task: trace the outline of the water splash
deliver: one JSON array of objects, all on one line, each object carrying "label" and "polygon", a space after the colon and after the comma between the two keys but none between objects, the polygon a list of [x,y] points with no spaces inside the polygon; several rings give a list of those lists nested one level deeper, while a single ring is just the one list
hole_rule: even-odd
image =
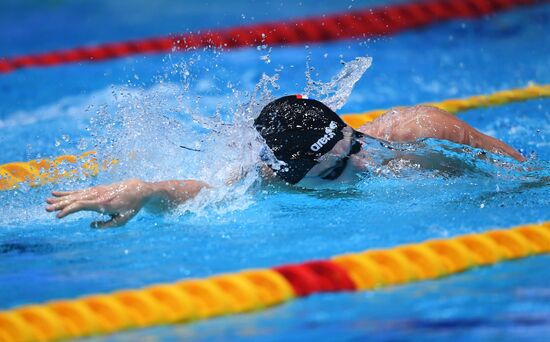
[{"label": "water splash", "polygon": [[312,69],[309,65],[306,74],[307,85],[303,93],[322,102],[335,111],[340,110],[347,101],[352,91],[355,84],[372,64],[372,57],[358,57],[353,60],[343,64],[342,70],[327,82],[323,82],[318,80],[313,80],[311,73]]},{"label": "water splash", "polygon": [[[373,200],[394,200],[401,205],[410,205],[416,203],[428,193],[432,193],[434,203],[438,203],[465,208],[477,202],[483,210],[487,202],[494,206],[496,202],[503,206],[509,205],[525,192],[548,192],[550,183],[550,162],[541,160],[531,159],[524,163],[520,163],[509,157],[493,154],[483,150],[436,139],[425,139],[411,144],[392,144],[393,152],[393,159],[367,165],[370,172],[365,174],[362,181],[356,184],[356,188]],[[385,157],[389,154],[384,148],[380,148],[380,152],[371,148],[368,153]],[[435,193],[430,189],[446,189],[446,191]]]},{"label": "water splash", "polygon": [[[201,91],[217,81],[205,77],[197,79],[196,75],[202,70],[193,70],[199,61],[191,59],[183,63],[173,64],[169,74],[178,76],[178,82],[171,81],[164,77],[159,78],[156,85],[148,89],[121,87],[112,87],[112,100],[101,107],[92,121],[89,130],[93,137],[86,145],[95,147],[99,152],[101,159],[117,158],[120,162],[114,171],[100,175],[99,182],[109,182],[134,177],[150,180],[181,179],[199,179],[212,185],[214,190],[206,192],[182,207],[178,212],[191,211],[199,214],[214,211],[219,213],[245,208],[251,203],[260,177],[260,164],[259,155],[262,145],[252,125],[254,119],[268,102],[272,101],[280,90],[278,83],[281,76],[279,72],[272,75],[263,74],[252,91],[239,90],[230,82],[225,84],[225,94],[209,95],[209,91]],[[343,69],[328,82],[312,81],[310,76],[306,75],[306,92],[325,102],[334,109],[340,108],[348,98],[355,84],[371,64],[371,58],[361,57],[343,65]]]},{"label": "water splash", "polygon": [[[172,218],[176,220],[183,212],[191,212],[197,215],[223,214],[232,211],[245,209],[256,200],[261,178],[259,152],[262,148],[261,140],[252,125],[254,119],[265,105],[276,97],[288,93],[280,89],[279,82],[285,75],[282,67],[272,75],[263,74],[252,90],[240,90],[231,82],[209,79],[211,73],[202,73],[197,61],[190,59],[184,62],[172,64],[166,75],[159,76],[155,85],[149,88],[121,86],[113,86],[90,95],[90,99],[60,100],[71,113],[83,112],[86,118],[95,110],[87,130],[90,136],[79,139],[77,146],[79,150],[97,149],[100,160],[115,158],[120,162],[111,171],[102,173],[95,179],[77,179],[56,187],[68,188],[83,187],[136,177],[151,181],[171,179],[199,179],[212,185],[214,190],[203,193],[194,200],[180,207]],[[313,81],[309,72],[305,76],[306,94],[321,100],[335,110],[341,108],[349,97],[354,86],[370,66],[372,61],[370,57],[361,57],[344,64],[341,70],[329,82]],[[383,164],[372,172],[381,177],[367,178],[355,188],[368,192],[365,184],[376,190],[378,182],[382,184],[393,178],[401,187],[410,179],[436,179],[442,175],[435,173],[418,172],[417,163],[408,161]],[[49,214],[44,214],[41,202],[47,191],[55,187],[51,186],[42,189],[22,190],[33,195],[25,197],[27,205],[29,200],[38,204],[26,214],[17,216],[24,221],[51,218]],[[0,212],[7,222],[13,221],[8,213],[16,210],[21,196],[2,195],[9,204],[0,208]],[[497,169],[473,160],[464,161],[473,168],[493,175]],[[531,184],[541,178],[539,173],[530,178]],[[507,176],[516,179],[526,176],[515,174]],[[51,106],[57,110],[60,104],[55,104]],[[431,146],[423,151],[440,147]]]}]

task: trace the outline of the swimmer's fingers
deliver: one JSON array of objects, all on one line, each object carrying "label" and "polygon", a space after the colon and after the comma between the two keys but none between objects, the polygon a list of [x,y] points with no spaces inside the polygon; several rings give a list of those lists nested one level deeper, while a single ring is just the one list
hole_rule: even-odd
[{"label": "swimmer's fingers", "polygon": [[56,197],[62,197],[75,194],[80,192],[83,190],[73,190],[69,191],[52,191],[52,195]]},{"label": "swimmer's fingers", "polygon": [[62,218],[73,213],[80,211],[90,211],[103,212],[105,211],[102,205],[97,201],[82,200],[84,201],[75,201],[63,207],[60,211],[56,216],[58,218]]},{"label": "swimmer's fingers", "polygon": [[51,197],[46,199],[46,203],[51,204],[53,204],[66,203],[74,200],[75,199],[71,196],[67,196],[63,197]]},{"label": "swimmer's fingers", "polygon": [[124,225],[125,224],[134,217],[137,213],[137,211],[133,210],[129,211],[127,211],[123,213],[111,215],[111,219],[107,221],[98,221],[92,222],[91,227],[94,228],[104,228],[119,227]]},{"label": "swimmer's fingers", "polygon": [[46,211],[50,212],[57,211],[61,210],[75,202],[81,200],[81,199],[72,196],[69,196],[58,199],[56,198],[50,198],[45,201],[49,204],[46,208]]},{"label": "swimmer's fingers", "polygon": [[49,212],[57,211],[61,210],[72,202],[72,201],[53,202],[47,200],[47,203],[51,204],[46,207],[46,211]]},{"label": "swimmer's fingers", "polygon": [[68,201],[79,199],[84,199],[82,196],[86,194],[86,190],[75,190],[77,191],[59,192],[55,192],[57,191],[52,192],[53,197],[47,198],[46,202],[50,204],[59,203],[59,202]]},{"label": "swimmer's fingers", "polygon": [[46,211],[50,212],[62,210],[63,209],[69,205],[73,204],[75,202],[85,200],[85,198],[81,198],[80,196],[66,196],[68,197],[58,198],[50,198],[45,201],[49,204],[51,204],[46,207]]},{"label": "swimmer's fingers", "polygon": [[73,201],[86,200],[91,200],[96,199],[101,196],[99,191],[95,188],[89,188],[89,189],[73,191],[71,192],[63,192],[64,196],[59,196],[60,192],[51,192],[55,197],[47,198],[46,202],[49,204],[54,204],[63,203],[68,204]]}]

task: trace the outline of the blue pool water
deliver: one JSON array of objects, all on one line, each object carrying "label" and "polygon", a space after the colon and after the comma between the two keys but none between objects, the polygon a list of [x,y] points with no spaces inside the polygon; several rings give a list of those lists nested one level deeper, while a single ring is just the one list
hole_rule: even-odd
[{"label": "blue pool water", "polygon": [[[0,76],[0,163],[98,150],[100,156],[122,158],[121,166],[96,178],[0,193],[0,309],[26,304],[239,270],[328,257],[332,255],[533,222],[550,220],[550,100],[539,100],[467,112],[459,116],[478,129],[503,140],[531,157],[526,169],[496,167],[463,155],[465,163],[477,163],[477,171],[450,177],[405,168],[381,177],[372,177],[344,190],[304,191],[263,183],[253,174],[233,187],[222,187],[210,196],[163,217],[142,213],[124,228],[98,231],[88,227],[97,214],[79,214],[61,221],[44,212],[43,200],[52,189],[82,187],[134,177],[155,180],[177,178],[203,178],[213,183],[229,175],[231,167],[250,166],[257,157],[242,139],[252,136],[242,109],[263,76],[278,76],[277,87],[267,87],[275,95],[302,92],[307,85],[305,73],[310,65],[313,78],[326,82],[340,71],[344,63],[366,55],[374,59],[340,112],[344,113],[473,95],[550,81],[550,5],[535,5],[473,21],[458,20],[382,38],[288,47],[261,47],[222,52],[210,51],[139,56],[93,64],[81,63],[51,68],[23,70]],[[550,332],[550,272],[546,255],[488,267],[440,280],[363,293],[314,296],[259,313],[223,318],[185,326],[165,327],[123,333],[107,338],[116,341],[155,339],[211,340],[229,338],[272,340],[419,340],[423,339],[486,340],[541,339]],[[189,4],[174,1],[140,2],[81,1],[5,1],[0,4],[0,54],[6,56],[104,42],[343,11],[385,3],[381,1],[303,2],[233,2],[211,1]],[[177,144],[199,144],[207,153],[185,152]],[[225,134],[204,134],[208,127],[217,127],[229,122]]]}]

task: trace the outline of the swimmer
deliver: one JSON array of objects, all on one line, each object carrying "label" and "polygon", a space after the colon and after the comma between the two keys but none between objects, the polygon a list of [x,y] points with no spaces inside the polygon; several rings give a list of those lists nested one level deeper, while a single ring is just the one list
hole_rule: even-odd
[{"label": "swimmer", "polygon": [[[350,182],[375,163],[383,163],[393,158],[408,158],[407,153],[394,150],[393,143],[409,143],[413,145],[424,139],[438,139],[469,146],[513,158],[521,162],[526,160],[521,154],[505,143],[478,131],[453,115],[443,110],[429,106],[402,107],[391,110],[356,130],[347,125],[341,118],[323,103],[297,95],[281,97],[265,106],[253,124],[266,144],[261,156],[266,176],[272,175],[290,184],[305,187],[317,186],[329,182]],[[196,196],[201,191],[211,187],[201,180],[171,180],[156,182],[146,182],[136,178],[108,185],[101,185],[81,190],[52,192],[53,197],[46,199],[48,212],[57,212],[57,219],[81,211],[94,211],[111,216],[109,220],[93,222],[91,227],[100,228],[123,226],[144,207],[155,212],[168,211]],[[425,164],[434,164],[433,159]]]}]

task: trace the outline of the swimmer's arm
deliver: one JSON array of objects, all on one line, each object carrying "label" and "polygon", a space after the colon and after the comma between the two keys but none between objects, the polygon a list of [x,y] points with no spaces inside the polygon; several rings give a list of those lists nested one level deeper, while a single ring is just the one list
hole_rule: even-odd
[{"label": "swimmer's arm", "polygon": [[209,185],[203,182],[194,180],[174,180],[155,182],[147,182],[137,179],[128,180],[108,185],[102,185],[81,190],[71,191],[56,191],[52,192],[53,197],[46,199],[49,205],[45,208],[49,212],[58,211],[56,217],[61,218],[80,211],[94,211],[109,215],[110,220],[93,222],[92,227],[101,228],[122,226],[135,216],[144,207],[157,212],[168,211],[194,197],[204,188],[209,188]]},{"label": "swimmer's arm", "polygon": [[165,212],[173,209],[179,205],[184,203],[195,196],[203,189],[211,187],[203,182],[195,180],[167,180],[169,181],[149,182],[144,182],[148,188],[147,199],[145,206],[146,210],[154,212]]},{"label": "swimmer's arm", "polygon": [[480,132],[454,115],[436,107],[423,105],[397,108],[385,114],[371,123],[367,124],[359,129],[360,131],[376,138],[398,142],[412,142],[419,139],[430,138],[445,140],[486,150],[491,152],[510,156],[519,161],[524,161],[525,159],[522,155],[510,146],[503,142]]}]

